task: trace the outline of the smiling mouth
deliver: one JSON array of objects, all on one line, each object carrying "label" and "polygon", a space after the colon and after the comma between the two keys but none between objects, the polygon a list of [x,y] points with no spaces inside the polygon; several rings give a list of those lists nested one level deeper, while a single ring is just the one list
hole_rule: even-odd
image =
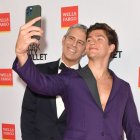
[{"label": "smiling mouth", "polygon": [[96,48],[91,47],[91,48],[88,49],[90,50],[99,50]]},{"label": "smiling mouth", "polygon": [[76,50],[74,49],[68,48],[69,51],[74,54],[75,52],[76,54]]}]

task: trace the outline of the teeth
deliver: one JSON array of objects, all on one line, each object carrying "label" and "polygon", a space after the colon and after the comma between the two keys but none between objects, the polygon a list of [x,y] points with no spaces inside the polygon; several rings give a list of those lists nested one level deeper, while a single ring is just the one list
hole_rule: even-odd
[{"label": "teeth", "polygon": [[76,50],[69,48],[69,51],[73,53],[77,52],[76,51]]}]

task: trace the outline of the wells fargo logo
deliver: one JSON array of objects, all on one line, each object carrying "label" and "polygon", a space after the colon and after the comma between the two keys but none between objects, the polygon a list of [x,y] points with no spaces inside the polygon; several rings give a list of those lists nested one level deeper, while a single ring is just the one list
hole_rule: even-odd
[{"label": "wells fargo logo", "polygon": [[0,32],[10,31],[10,13],[0,13]]},{"label": "wells fargo logo", "polygon": [[13,124],[2,124],[2,139],[5,140],[15,140],[15,125]]},{"label": "wells fargo logo", "polygon": [[0,86],[12,86],[13,84],[13,78],[12,73],[12,69],[0,69]]},{"label": "wells fargo logo", "polygon": [[138,79],[138,86],[140,89],[140,68],[139,66],[139,70]]},{"label": "wells fargo logo", "polygon": [[61,27],[69,27],[70,26],[78,23],[78,6],[73,6],[69,7],[62,7],[61,10]]}]

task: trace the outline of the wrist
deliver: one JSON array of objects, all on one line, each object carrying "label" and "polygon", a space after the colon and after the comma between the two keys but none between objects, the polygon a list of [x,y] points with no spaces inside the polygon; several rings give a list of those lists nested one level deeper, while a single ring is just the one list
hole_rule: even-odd
[{"label": "wrist", "polygon": [[27,60],[28,58],[28,54],[26,53],[21,53],[23,54],[16,53],[17,59],[18,57],[19,65],[22,66],[23,66]]}]

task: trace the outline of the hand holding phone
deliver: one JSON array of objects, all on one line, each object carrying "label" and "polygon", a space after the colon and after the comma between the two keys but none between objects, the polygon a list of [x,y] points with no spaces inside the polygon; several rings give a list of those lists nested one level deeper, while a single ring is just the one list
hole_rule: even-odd
[{"label": "hand holding phone", "polygon": [[[25,20],[26,23],[33,19],[37,17],[40,17],[41,15],[41,6],[39,5],[35,5],[31,6],[28,6],[26,9],[26,22]],[[41,27],[41,20],[37,21],[34,25],[33,23],[33,26]],[[37,38],[35,39],[40,40],[40,37],[38,36],[32,36],[32,38]]]}]

